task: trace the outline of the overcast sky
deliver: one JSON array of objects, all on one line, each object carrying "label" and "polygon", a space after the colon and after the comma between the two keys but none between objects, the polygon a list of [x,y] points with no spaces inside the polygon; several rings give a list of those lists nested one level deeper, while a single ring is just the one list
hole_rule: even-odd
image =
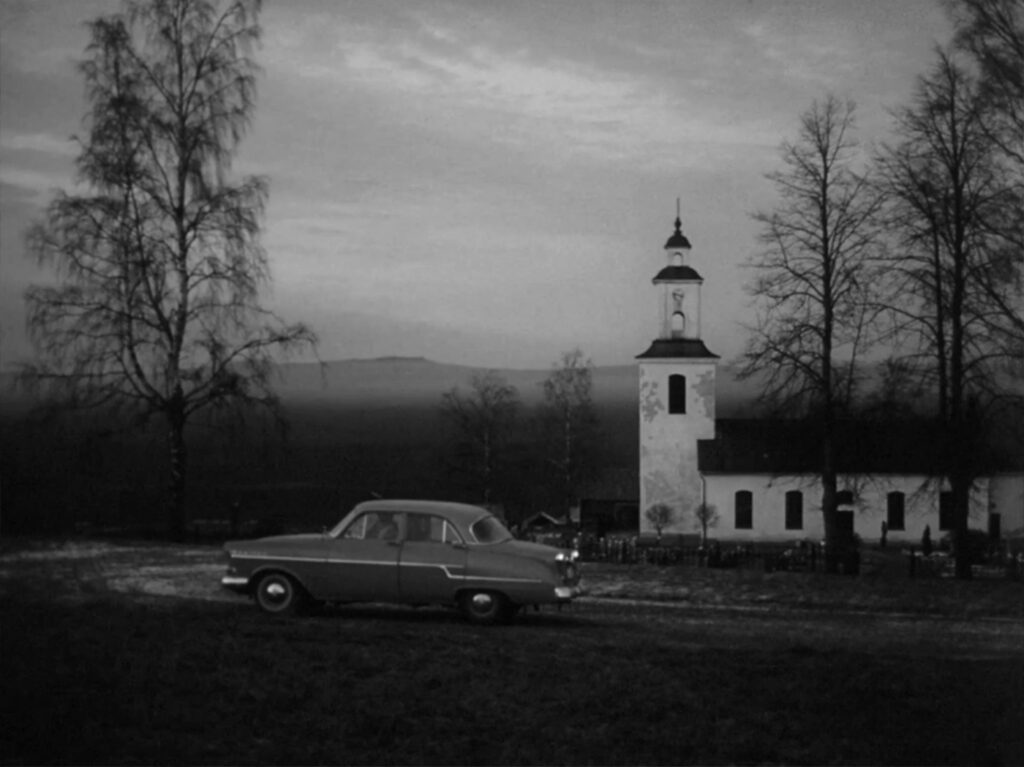
[{"label": "overcast sky", "polygon": [[[256,118],[234,167],[237,174],[267,174],[271,196],[263,234],[275,281],[266,302],[290,321],[305,320],[320,334],[322,359],[418,354],[439,361],[489,367],[548,368],[562,351],[578,346],[599,365],[630,363],[657,333],[657,293],[650,280],[662,265],[679,197],[684,232],[693,244],[691,263],[704,278],[702,332],[710,349],[728,360],[740,353],[750,315],[741,265],[758,246],[751,213],[775,203],[764,174],[778,166],[779,142],[795,135],[799,114],[828,92],[857,101],[861,140],[884,140],[888,109],[905,101],[950,29],[939,0],[903,0],[646,2],[447,0],[269,1],[263,7],[260,87]],[[86,103],[75,63],[87,42],[83,21],[119,8],[119,2],[92,0],[0,0],[0,365],[25,359],[22,293],[28,283],[47,279],[25,256],[24,230],[57,188],[69,186]]]}]

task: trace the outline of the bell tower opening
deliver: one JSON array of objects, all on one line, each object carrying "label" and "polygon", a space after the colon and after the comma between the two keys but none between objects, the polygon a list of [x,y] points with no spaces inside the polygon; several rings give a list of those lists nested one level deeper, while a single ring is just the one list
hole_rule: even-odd
[{"label": "bell tower opening", "polygon": [[680,311],[676,311],[671,318],[670,334],[671,338],[685,338],[686,322],[685,315]]}]

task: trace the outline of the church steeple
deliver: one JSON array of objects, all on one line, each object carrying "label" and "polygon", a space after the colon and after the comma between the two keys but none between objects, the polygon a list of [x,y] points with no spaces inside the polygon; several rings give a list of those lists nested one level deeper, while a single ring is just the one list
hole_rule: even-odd
[{"label": "church steeple", "polygon": [[660,286],[660,325],[656,339],[648,350],[638,357],[718,358],[709,351],[701,339],[701,286],[704,280],[695,269],[686,262],[692,248],[691,243],[683,233],[677,199],[677,213],[674,232],[668,239],[664,247],[668,264],[654,276],[653,283]]},{"label": "church steeple", "polygon": [[[692,245],[683,233],[677,203],[675,228],[665,245],[666,264],[652,280],[658,289],[660,318],[657,336],[647,351],[638,356],[640,443],[640,482],[641,536],[654,536],[663,532],[680,535],[693,532],[695,511],[703,501],[703,483],[698,468],[698,446],[701,440],[712,439],[715,434],[715,384],[717,356],[709,351],[701,339],[701,287],[704,280],[688,262]],[[653,508],[664,514],[667,507],[671,523],[656,531],[646,514]]]},{"label": "church steeple", "polygon": [[675,221],[675,232],[666,243],[665,250],[691,250],[691,245],[687,238],[682,233],[681,229],[680,206],[680,201],[677,197],[677,215]]}]

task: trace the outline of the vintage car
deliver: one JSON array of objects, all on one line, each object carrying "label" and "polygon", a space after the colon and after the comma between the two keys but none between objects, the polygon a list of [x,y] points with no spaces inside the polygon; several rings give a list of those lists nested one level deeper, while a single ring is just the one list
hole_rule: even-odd
[{"label": "vintage car", "polygon": [[420,605],[441,604],[458,606],[473,623],[496,623],[508,620],[524,605],[568,603],[581,593],[578,552],[514,539],[499,519],[482,507],[450,502],[403,500],[374,500],[358,504],[335,527],[316,534],[285,535],[242,541],[228,541],[224,547],[228,558],[227,573],[222,579],[223,587],[252,596],[262,611],[283,615],[313,604],[366,602]]}]

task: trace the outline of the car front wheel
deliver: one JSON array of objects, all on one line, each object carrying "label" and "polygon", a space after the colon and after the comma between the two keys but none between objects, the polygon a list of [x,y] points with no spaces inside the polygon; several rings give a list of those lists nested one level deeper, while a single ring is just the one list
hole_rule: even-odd
[{"label": "car front wheel", "polygon": [[485,625],[507,622],[511,617],[513,613],[512,607],[504,595],[496,592],[486,591],[470,591],[463,594],[461,602],[462,611],[469,621],[476,624]]},{"label": "car front wheel", "polygon": [[302,600],[302,594],[299,587],[291,577],[281,573],[267,573],[258,582],[255,594],[256,602],[260,609],[267,613],[279,615],[293,614],[297,611]]}]

